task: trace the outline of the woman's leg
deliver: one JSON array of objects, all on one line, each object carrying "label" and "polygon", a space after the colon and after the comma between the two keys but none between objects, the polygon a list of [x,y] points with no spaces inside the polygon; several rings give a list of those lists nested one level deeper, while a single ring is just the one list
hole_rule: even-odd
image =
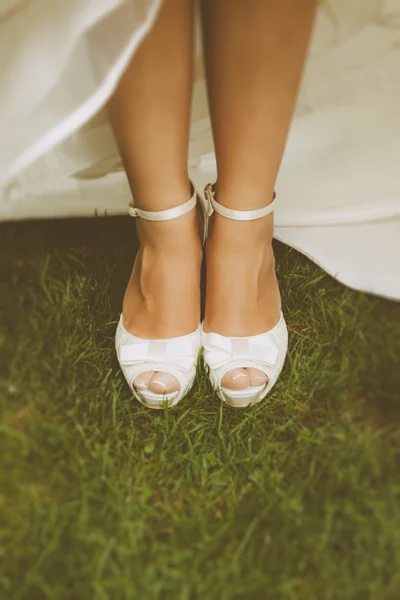
[{"label": "woman's leg", "polygon": [[[272,201],[274,189],[291,119],[312,26],[316,0],[202,0],[202,13],[209,96],[218,171],[218,183],[217,196],[219,203],[233,209],[249,210],[264,207]],[[279,290],[275,275],[272,245],[273,215],[252,222],[236,222],[214,214],[207,246],[207,281],[205,330],[229,336],[246,336],[261,333],[270,329],[278,322],[281,308]],[[237,369],[224,376],[223,385],[235,389],[261,384],[267,379],[260,371],[253,369]]]},{"label": "woman's leg", "polygon": [[[192,82],[193,8],[191,0],[164,0],[155,25],[138,50],[109,104],[109,113],[121,152],[136,206],[145,210],[156,211],[175,207],[187,201],[191,195],[187,172],[187,160]],[[123,304],[124,325],[130,332],[144,338],[167,338],[194,332],[199,325],[201,246],[197,230],[196,210],[171,221],[153,222],[136,219],[140,247],[126,291]],[[175,378],[163,373],[148,372],[135,379],[135,386],[161,393],[175,391],[179,386]]]}]

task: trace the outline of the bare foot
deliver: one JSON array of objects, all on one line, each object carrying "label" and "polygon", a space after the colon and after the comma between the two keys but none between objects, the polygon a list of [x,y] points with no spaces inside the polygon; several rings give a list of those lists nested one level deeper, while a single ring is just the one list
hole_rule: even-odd
[{"label": "bare foot", "polygon": [[[279,322],[281,307],[280,294],[275,272],[272,245],[273,219],[272,215],[253,221],[235,221],[213,214],[206,251],[207,264],[206,312],[203,329],[208,332],[215,332],[225,336],[249,336],[263,333],[273,328]],[[267,383],[267,377],[262,371],[252,368],[232,369],[225,374],[221,383],[226,388],[237,390],[245,389],[250,386],[259,386]]]},{"label": "bare foot", "polygon": [[[126,290],[123,302],[123,320],[125,328],[134,335],[148,339],[163,339],[185,335],[193,332],[198,328],[200,315],[200,275],[202,252],[195,209],[182,217],[162,222],[151,222],[137,219],[137,228],[140,246]],[[174,392],[180,389],[176,378],[163,372],[146,371],[135,378],[135,387],[139,390],[146,390],[162,394]]]}]

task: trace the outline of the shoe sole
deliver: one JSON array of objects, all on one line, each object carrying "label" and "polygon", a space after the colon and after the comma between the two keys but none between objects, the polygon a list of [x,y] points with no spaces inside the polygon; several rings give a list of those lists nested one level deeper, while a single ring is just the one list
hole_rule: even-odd
[{"label": "shoe sole", "polygon": [[264,400],[267,394],[263,395],[266,389],[266,384],[261,386],[254,386],[251,394],[243,394],[244,390],[229,390],[226,388],[221,388],[221,393],[217,395],[225,404],[233,408],[248,408],[248,407],[259,403]]}]

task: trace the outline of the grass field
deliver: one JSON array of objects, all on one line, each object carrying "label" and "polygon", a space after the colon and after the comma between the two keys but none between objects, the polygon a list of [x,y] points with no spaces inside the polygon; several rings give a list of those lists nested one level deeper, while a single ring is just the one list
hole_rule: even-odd
[{"label": "grass field", "polygon": [[200,368],[194,392],[174,410],[152,412],[133,401],[114,358],[113,335],[134,251],[133,225],[127,217],[85,221],[9,224],[0,226],[0,335],[1,471],[0,598],[10,600],[252,599],[281,600],[394,600],[400,598],[400,306],[346,289],[296,252],[276,244],[278,271],[290,335],[290,351],[284,372],[268,401],[244,412],[221,406]]}]

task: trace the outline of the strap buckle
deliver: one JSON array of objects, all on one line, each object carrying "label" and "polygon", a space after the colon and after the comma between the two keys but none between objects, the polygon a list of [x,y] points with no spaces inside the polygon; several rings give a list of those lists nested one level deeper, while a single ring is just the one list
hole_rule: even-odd
[{"label": "strap buckle", "polygon": [[128,208],[128,214],[132,217],[137,217],[138,215],[138,213],[136,207],[131,203],[129,203]]}]

